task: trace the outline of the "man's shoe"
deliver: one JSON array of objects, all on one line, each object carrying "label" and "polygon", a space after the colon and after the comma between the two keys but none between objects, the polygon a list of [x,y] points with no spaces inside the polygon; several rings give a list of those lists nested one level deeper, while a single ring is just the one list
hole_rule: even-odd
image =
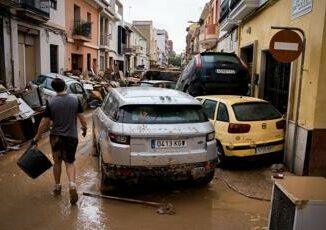
[{"label": "man's shoe", "polygon": [[78,199],[78,194],[76,188],[70,188],[69,192],[70,194],[70,203],[73,205],[77,203]]},{"label": "man's shoe", "polygon": [[53,193],[55,196],[61,195],[61,185],[59,184],[55,184],[54,186]]}]

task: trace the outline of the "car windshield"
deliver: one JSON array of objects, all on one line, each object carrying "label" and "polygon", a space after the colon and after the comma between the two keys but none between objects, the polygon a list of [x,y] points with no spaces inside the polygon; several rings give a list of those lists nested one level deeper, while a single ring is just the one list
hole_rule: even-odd
[{"label": "car windshield", "polygon": [[240,121],[250,121],[269,120],[276,119],[281,117],[280,113],[275,107],[268,103],[264,102],[253,102],[249,103],[244,103],[234,104],[232,107],[237,120]]},{"label": "car windshield", "polygon": [[122,123],[139,124],[165,124],[188,123],[199,123],[208,121],[208,120],[202,109],[202,107],[198,105],[127,105],[120,108],[122,116],[118,118]]}]

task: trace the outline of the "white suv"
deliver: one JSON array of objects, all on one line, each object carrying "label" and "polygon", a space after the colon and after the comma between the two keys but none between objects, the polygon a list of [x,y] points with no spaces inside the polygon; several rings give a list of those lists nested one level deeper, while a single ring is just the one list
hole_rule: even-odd
[{"label": "white suv", "polygon": [[101,178],[101,190],[106,191],[112,185],[123,183],[127,184],[150,180],[166,180],[170,181],[181,180],[194,180],[204,184],[211,181],[214,175],[216,156],[216,142],[214,136],[214,129],[204,113],[200,102],[191,96],[176,90],[158,88],[136,87],[120,88],[111,89],[100,108],[93,113],[93,140],[98,154]]}]

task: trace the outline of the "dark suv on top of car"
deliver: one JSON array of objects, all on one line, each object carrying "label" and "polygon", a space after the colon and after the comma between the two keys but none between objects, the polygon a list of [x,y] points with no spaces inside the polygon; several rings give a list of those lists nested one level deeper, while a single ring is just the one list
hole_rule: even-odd
[{"label": "dark suv on top of car", "polygon": [[230,53],[209,52],[205,52],[195,56],[187,65],[183,71],[176,85],[176,89],[186,92],[193,96],[213,94],[224,94],[243,95],[247,95],[248,91],[249,78],[249,74],[248,70],[237,55]]}]

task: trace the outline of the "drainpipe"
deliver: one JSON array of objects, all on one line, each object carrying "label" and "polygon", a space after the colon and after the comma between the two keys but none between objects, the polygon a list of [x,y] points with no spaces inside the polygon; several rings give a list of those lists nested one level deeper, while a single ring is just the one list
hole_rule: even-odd
[{"label": "drainpipe", "polygon": [[10,44],[10,51],[11,59],[10,57],[11,63],[11,80],[12,88],[15,88],[14,71],[14,67],[13,52],[13,39],[12,34],[11,13],[9,16],[9,28]]},{"label": "drainpipe", "polygon": [[[282,27],[272,26],[271,29],[286,29],[300,32],[302,36],[303,41],[303,45],[301,57],[300,74],[297,97],[296,109],[295,118],[295,124],[293,136],[292,150],[291,169],[292,174],[294,172],[295,162],[295,155],[297,148],[297,142],[298,128],[298,124],[300,108],[301,99],[302,83],[304,67],[305,56],[306,40],[305,33],[301,28],[293,27]],[[288,114],[286,119],[287,129],[288,131],[289,117],[289,112]],[[284,158],[287,155],[285,154]],[[289,111],[289,107],[288,110]]]}]

